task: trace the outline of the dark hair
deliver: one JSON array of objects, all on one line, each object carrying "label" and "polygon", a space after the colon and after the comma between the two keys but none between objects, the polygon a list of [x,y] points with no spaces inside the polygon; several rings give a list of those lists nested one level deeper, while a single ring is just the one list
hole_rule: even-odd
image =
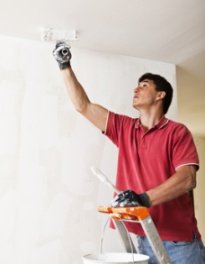
[{"label": "dark hair", "polygon": [[156,86],[156,90],[159,91],[164,91],[166,94],[164,98],[163,99],[163,113],[166,114],[168,110],[172,100],[173,94],[173,89],[170,83],[163,77],[159,75],[150,73],[145,73],[139,78],[138,82],[141,82],[145,80],[145,79],[152,80]]}]

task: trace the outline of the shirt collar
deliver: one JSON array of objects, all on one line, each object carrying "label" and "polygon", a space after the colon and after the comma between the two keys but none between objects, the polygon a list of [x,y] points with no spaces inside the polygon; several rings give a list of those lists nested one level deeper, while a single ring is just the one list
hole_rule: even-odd
[{"label": "shirt collar", "polygon": [[154,127],[157,127],[155,128],[160,129],[164,127],[168,124],[169,121],[164,115],[160,120]]},{"label": "shirt collar", "polygon": [[[170,119],[167,119],[164,115],[160,120],[153,128],[160,129],[164,127],[168,124],[169,120]],[[136,119],[135,128],[137,128],[137,129],[141,127],[141,123],[140,118],[138,118]]]},{"label": "shirt collar", "polygon": [[135,128],[138,129],[140,127],[141,123],[139,118],[137,118],[135,124]]}]

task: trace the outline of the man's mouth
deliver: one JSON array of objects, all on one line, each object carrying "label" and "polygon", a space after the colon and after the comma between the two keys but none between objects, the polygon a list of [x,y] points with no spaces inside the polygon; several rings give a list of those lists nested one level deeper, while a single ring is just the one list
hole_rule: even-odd
[{"label": "man's mouth", "polygon": [[139,96],[136,92],[133,97],[134,98],[138,98]]}]

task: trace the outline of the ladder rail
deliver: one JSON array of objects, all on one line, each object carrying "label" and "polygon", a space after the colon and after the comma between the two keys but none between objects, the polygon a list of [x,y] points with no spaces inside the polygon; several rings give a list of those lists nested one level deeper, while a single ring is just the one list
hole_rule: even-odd
[{"label": "ladder rail", "polygon": [[[171,261],[169,256],[162,242],[158,232],[154,223],[149,213],[147,208],[143,207],[131,207],[119,208],[103,207],[99,207],[98,210],[100,212],[111,214],[114,220],[132,221],[139,222],[141,225],[147,238],[152,249],[159,263],[160,264],[171,264]],[[111,188],[117,193],[119,193],[119,191],[107,177],[99,169],[92,166],[91,169],[92,173],[102,182],[106,184],[107,186]],[[121,231],[120,234],[123,241],[123,236]],[[126,241],[124,241],[124,244],[126,244]]]}]

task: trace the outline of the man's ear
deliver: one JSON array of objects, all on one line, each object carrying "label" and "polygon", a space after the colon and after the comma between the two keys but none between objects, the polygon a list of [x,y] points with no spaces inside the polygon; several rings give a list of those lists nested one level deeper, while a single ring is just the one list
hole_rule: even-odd
[{"label": "man's ear", "polygon": [[158,91],[158,94],[156,99],[159,100],[161,100],[166,96],[166,92],[164,91]]}]

